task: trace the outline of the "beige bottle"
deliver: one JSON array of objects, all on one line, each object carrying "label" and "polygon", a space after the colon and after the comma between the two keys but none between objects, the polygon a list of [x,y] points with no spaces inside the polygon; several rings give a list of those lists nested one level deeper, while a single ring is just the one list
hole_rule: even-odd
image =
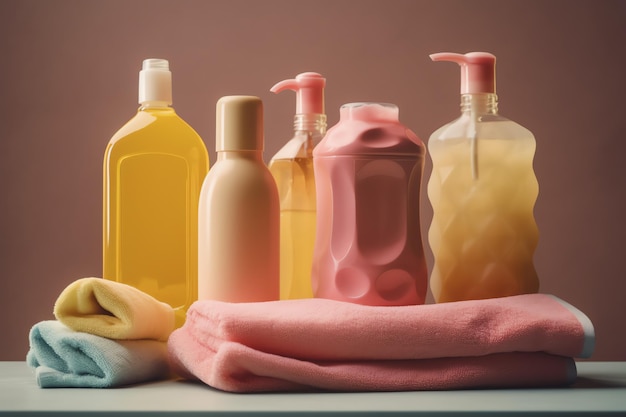
[{"label": "beige bottle", "polygon": [[198,298],[234,302],[270,301],[279,299],[279,201],[276,183],[262,159],[263,147],[263,104],[257,96],[226,96],[218,100],[216,108],[216,142],[217,160],[205,179],[201,190],[199,206],[198,277]]}]

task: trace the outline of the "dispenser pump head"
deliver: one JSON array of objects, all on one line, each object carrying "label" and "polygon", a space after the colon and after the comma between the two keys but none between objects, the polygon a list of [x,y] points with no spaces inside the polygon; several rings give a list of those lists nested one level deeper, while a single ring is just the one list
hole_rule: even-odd
[{"label": "dispenser pump head", "polygon": [[287,89],[295,91],[297,100],[296,109],[296,114],[325,114],[324,103],[324,90],[326,79],[319,74],[314,72],[307,72],[296,75],[295,79],[283,80],[275,85],[269,90],[274,93],[278,93]]},{"label": "dispenser pump head", "polygon": [[496,93],[496,87],[495,67],[496,57],[490,53],[484,52],[471,52],[466,54],[450,53],[445,52],[429,55],[433,61],[447,61],[454,62],[460,65],[461,69],[461,94],[486,93]]}]

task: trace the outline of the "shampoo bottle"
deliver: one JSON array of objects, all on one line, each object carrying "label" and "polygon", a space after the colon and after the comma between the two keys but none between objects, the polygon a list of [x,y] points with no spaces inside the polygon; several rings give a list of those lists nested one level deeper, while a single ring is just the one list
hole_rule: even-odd
[{"label": "shampoo bottle", "polygon": [[103,172],[103,277],[133,286],[172,306],[176,312],[177,325],[183,325],[186,310],[197,297],[197,207],[202,182],[208,170],[208,155],[205,145],[197,133],[177,115],[172,106],[172,83],[168,60],[146,58],[139,76],[139,109],[136,115],[112,137],[105,151]]},{"label": "shampoo bottle", "polygon": [[311,283],[311,271],[316,222],[315,180],[313,162],[313,149],[326,133],[326,116],[324,110],[324,92],[325,80],[320,74],[308,72],[297,75],[294,79],[281,81],[271,88],[271,92],[277,93],[288,89],[296,92],[296,114],[294,118],[294,136],[274,155],[269,164],[269,168],[277,183],[280,203],[280,299],[312,298],[313,294]]},{"label": "shampoo bottle", "polygon": [[274,179],[262,159],[264,143],[263,132],[263,112],[262,101],[256,96],[226,96],[217,101],[216,116],[216,142],[217,160],[209,172],[202,186],[199,208],[199,242],[198,262],[199,278],[198,287],[199,299],[238,302],[270,301],[279,299],[279,209],[278,192]]},{"label": "shampoo bottle", "polygon": [[399,122],[399,110],[395,105],[374,103],[352,103],[341,106],[339,122],[331,128],[314,151],[317,199],[317,232],[313,260],[312,279],[315,296],[368,305],[407,305],[424,303],[428,280],[420,229],[420,191],[426,147],[413,132]]},{"label": "shampoo bottle", "polygon": [[430,283],[435,302],[490,298],[537,292],[539,283],[533,263],[533,254],[538,242],[538,230],[532,212],[538,193],[538,184],[532,167],[536,144],[534,136],[528,129],[498,114],[495,78],[495,57],[488,53],[475,52],[466,54],[442,53],[430,55],[433,61],[453,61],[461,66],[461,116],[435,131],[431,136],[428,145],[433,164],[433,170],[428,185],[428,194],[434,213],[428,236],[435,260]]}]

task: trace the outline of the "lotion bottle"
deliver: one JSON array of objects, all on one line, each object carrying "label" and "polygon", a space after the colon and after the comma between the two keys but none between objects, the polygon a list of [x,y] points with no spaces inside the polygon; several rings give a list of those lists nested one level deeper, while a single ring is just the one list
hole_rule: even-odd
[{"label": "lotion bottle", "polygon": [[105,151],[103,171],[103,277],[133,286],[172,306],[175,310],[177,326],[183,325],[187,308],[197,299],[197,208],[201,185],[209,166],[207,150],[200,136],[184,121],[179,117],[172,106],[172,80],[168,61],[163,59],[145,59],[139,75],[139,109],[136,115],[113,135]]},{"label": "lotion bottle", "polygon": [[226,96],[218,100],[216,108],[216,142],[217,160],[205,178],[200,195],[199,216],[198,268],[199,272],[198,290],[199,300],[216,300],[230,302],[249,302],[279,300],[279,204],[276,184],[262,157],[264,145],[263,130],[263,107],[260,98],[252,96]]},{"label": "lotion bottle", "polygon": [[277,183],[280,203],[280,286],[281,299],[312,298],[313,294],[311,283],[311,271],[313,251],[315,240],[316,215],[315,179],[313,163],[313,150],[326,132],[326,117],[324,109],[324,93],[325,79],[318,73],[309,72],[299,74],[295,78],[282,81],[273,86],[271,92],[278,93],[285,90],[292,90],[296,92],[296,114],[294,118],[294,136],[270,159],[269,168]]},{"label": "lotion bottle", "polygon": [[461,116],[432,133],[427,145],[434,165],[427,189],[434,213],[428,236],[435,260],[430,280],[431,289],[436,302],[490,298],[538,292],[539,281],[533,263],[533,254],[538,242],[538,229],[532,212],[538,193],[538,184],[533,169],[533,160],[536,144],[533,134],[521,125],[498,114],[495,77],[495,56],[480,51],[466,54],[440,53],[431,55],[432,61],[452,61],[461,66]]},{"label": "lotion bottle", "polygon": [[426,147],[419,138],[399,121],[399,108],[393,104],[373,103],[351,103],[341,106],[339,122],[331,128],[314,151],[317,198],[317,230],[313,261],[312,279],[315,296],[367,305],[401,305],[424,304],[428,279],[420,229],[420,192]]}]

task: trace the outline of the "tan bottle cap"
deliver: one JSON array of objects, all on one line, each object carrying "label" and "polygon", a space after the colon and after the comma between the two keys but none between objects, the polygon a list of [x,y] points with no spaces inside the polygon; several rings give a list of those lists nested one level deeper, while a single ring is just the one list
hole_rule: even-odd
[{"label": "tan bottle cap", "polygon": [[226,96],[219,99],[216,106],[216,151],[241,150],[263,150],[264,146],[263,127],[263,105],[262,101],[259,97],[251,96]]}]

